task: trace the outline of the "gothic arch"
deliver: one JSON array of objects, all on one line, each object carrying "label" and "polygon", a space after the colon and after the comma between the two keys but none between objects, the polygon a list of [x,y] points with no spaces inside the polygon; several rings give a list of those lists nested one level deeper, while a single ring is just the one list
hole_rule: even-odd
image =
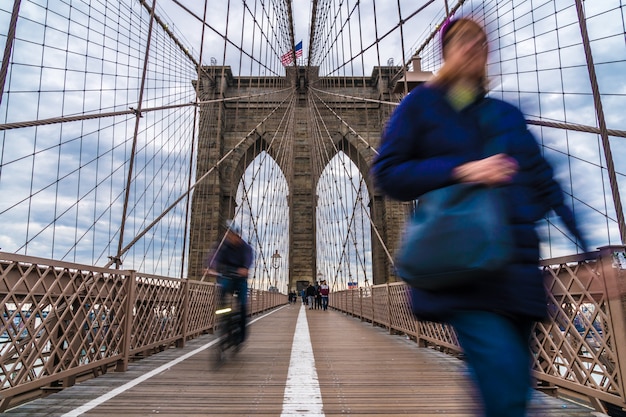
[{"label": "gothic arch", "polygon": [[239,182],[244,175],[245,171],[252,161],[264,151],[267,152],[272,159],[280,169],[286,179],[285,171],[276,157],[275,146],[270,148],[270,141],[267,139],[270,134],[266,132],[262,134],[256,131],[249,137],[245,144],[245,150],[237,155],[234,159],[232,167],[232,173],[228,179],[228,184],[227,189],[230,196],[234,197],[236,193]]},{"label": "gothic arch", "polygon": [[[375,154],[371,147],[362,143],[358,137],[352,133],[343,134],[340,132],[336,132],[332,135],[334,146],[327,146],[328,161],[332,160],[337,155],[340,150],[355,164],[366,183],[367,189],[371,199],[374,192],[374,185],[369,174],[369,169],[372,161]],[[319,181],[321,173],[321,171],[316,178],[316,188]]]}]

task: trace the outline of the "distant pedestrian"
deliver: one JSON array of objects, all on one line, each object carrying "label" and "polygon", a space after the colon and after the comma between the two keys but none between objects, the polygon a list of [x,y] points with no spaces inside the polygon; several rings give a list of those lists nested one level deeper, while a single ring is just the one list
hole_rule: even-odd
[{"label": "distant pedestrian", "polygon": [[320,291],[320,283],[318,282],[316,282],[315,289],[315,309],[321,309],[322,307],[322,299]]},{"label": "distant pedestrian", "polygon": [[307,300],[309,309],[313,309],[314,307],[315,292],[315,288],[313,285],[309,283],[309,285],[306,290]]},{"label": "distant pedestrian", "polygon": [[322,279],[319,290],[321,297],[322,308],[325,312],[326,311],[328,307],[329,295],[329,287],[324,279],[323,281]]}]

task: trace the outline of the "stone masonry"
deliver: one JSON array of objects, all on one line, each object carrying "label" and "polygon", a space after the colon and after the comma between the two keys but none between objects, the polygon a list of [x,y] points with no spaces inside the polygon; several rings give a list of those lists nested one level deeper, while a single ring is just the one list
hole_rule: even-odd
[{"label": "stone masonry", "polygon": [[[392,93],[390,78],[399,71],[397,67],[376,67],[370,77],[351,77],[319,78],[316,67],[306,68],[286,67],[286,77],[233,77],[230,67],[210,66],[202,68],[201,75],[195,83],[199,96],[199,125],[196,179],[205,178],[193,189],[188,277],[192,279],[201,279],[203,271],[203,261],[210,249],[224,233],[224,221],[233,216],[235,208],[234,201],[238,184],[248,164],[263,150],[268,151],[280,166],[288,182],[290,218],[289,245],[289,288],[294,288],[296,279],[314,281],[316,276],[315,212],[316,200],[315,190],[320,174],[312,162],[316,152],[333,155],[337,152],[330,144],[329,149],[321,150],[316,148],[311,137],[312,128],[309,118],[309,103],[319,95],[333,111],[321,104],[317,106],[337,148],[345,152],[359,168],[366,181],[370,199],[370,215],[380,236],[372,229],[373,284],[395,281],[387,255],[379,241],[379,237],[392,252],[397,247],[407,210],[407,204],[395,202],[385,198],[376,189],[368,172],[383,126],[393,107],[379,103],[345,99],[350,96],[389,101]],[[279,161],[268,147],[269,139],[278,128],[279,120],[270,118],[260,124],[259,114],[266,115],[271,107],[277,106],[295,90],[297,94],[290,161]],[[258,94],[283,89],[291,90],[281,94],[228,101],[216,100],[220,98]],[[217,165],[224,155],[243,139],[243,145]],[[343,96],[329,96],[320,91],[332,92]],[[365,139],[367,143],[358,138],[356,133]],[[340,115],[342,122],[332,111]]]}]

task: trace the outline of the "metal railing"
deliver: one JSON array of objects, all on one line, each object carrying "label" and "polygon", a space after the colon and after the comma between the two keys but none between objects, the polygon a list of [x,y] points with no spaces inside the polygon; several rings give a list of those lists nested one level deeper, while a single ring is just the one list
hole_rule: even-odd
[{"label": "metal railing", "polygon": [[[540,263],[544,271],[548,299],[549,321],[536,324],[531,343],[534,361],[534,374],[540,385],[560,388],[584,396],[597,411],[605,411],[607,403],[626,408],[626,246],[606,246],[596,252],[580,255],[545,260]],[[452,354],[457,354],[462,352],[453,329],[447,325],[416,320],[412,314],[405,284],[400,282],[331,293],[330,307],[386,328],[391,332],[407,334],[421,346],[430,346]]]},{"label": "metal railing", "polygon": [[[187,340],[212,331],[217,294],[215,284],[143,274],[135,271],[110,269],[69,263],[0,252],[0,296],[2,300],[2,314],[0,320],[0,412],[12,404],[18,396],[48,388],[59,389],[74,385],[77,379],[100,375],[113,366],[119,371],[125,371],[130,361],[173,346],[182,347]],[[287,295],[251,289],[249,297],[249,314],[256,314],[286,303]]]}]

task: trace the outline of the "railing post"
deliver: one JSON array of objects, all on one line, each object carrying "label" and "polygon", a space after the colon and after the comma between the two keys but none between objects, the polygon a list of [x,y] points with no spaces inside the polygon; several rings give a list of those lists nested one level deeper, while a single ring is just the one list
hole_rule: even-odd
[{"label": "railing post", "polygon": [[359,288],[359,308],[360,320],[362,321],[364,320],[363,303],[363,288]]},{"label": "railing post", "polygon": [[135,302],[136,274],[136,271],[130,270],[127,277],[126,288],[127,295],[126,304],[124,308],[123,339],[122,344],[122,359],[117,362],[116,371],[119,372],[124,372],[127,370],[129,361],[131,346],[132,328],[134,319],[133,314]]},{"label": "railing post", "polygon": [[181,289],[183,292],[183,301],[181,318],[182,322],[181,333],[181,337],[176,343],[176,348],[184,348],[187,336],[188,327],[189,305],[189,281],[186,279],[181,279]]},{"label": "railing post", "polygon": [[352,290],[348,290],[348,294],[350,294],[350,314],[351,314],[353,318],[355,314],[354,295],[354,291]]},{"label": "railing post", "polygon": [[601,274],[607,293],[607,301],[614,339],[614,343],[617,361],[616,365],[618,370],[620,380],[619,384],[622,401],[626,401],[626,390],[625,386],[626,380],[626,321],[625,317],[626,311],[626,273],[626,245],[613,245],[599,248],[600,254],[601,270]]},{"label": "railing post", "polygon": [[375,287],[371,285],[370,290],[371,303],[372,309],[371,307],[372,319],[372,325],[375,326],[375,318],[376,314],[375,301],[375,296],[374,291]]},{"label": "railing post", "polygon": [[386,284],[385,282],[386,288],[387,309],[387,318],[388,330],[389,334],[392,334],[392,321],[391,308],[391,304],[390,287],[388,281]]},{"label": "railing post", "polygon": [[344,313],[347,313],[347,295],[345,294],[345,290],[342,290],[338,299],[339,299],[339,303],[341,307],[341,311]]},{"label": "railing post", "polygon": [[212,297],[211,304],[210,304],[212,307],[210,312],[209,312],[211,319],[210,318],[211,328],[211,334],[215,334],[216,317],[215,313],[218,307],[217,302],[218,304],[218,288],[217,283],[214,283],[212,287]]}]

